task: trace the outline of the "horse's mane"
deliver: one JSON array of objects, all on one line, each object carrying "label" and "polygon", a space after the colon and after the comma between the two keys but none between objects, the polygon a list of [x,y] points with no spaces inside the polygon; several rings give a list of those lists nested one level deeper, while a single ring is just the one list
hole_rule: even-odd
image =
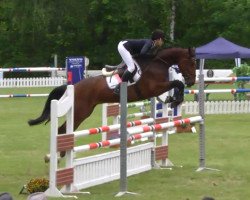
[{"label": "horse's mane", "polygon": [[166,47],[158,48],[157,47],[156,52],[147,54],[139,54],[134,56],[135,59],[152,59],[156,57],[161,55],[163,51],[170,50],[168,51],[184,52],[189,49],[192,49],[190,48],[174,47],[170,46],[172,47]]},{"label": "horse's mane", "polygon": [[157,56],[160,56],[161,55],[163,51],[168,50],[169,50],[168,53],[173,53],[174,55],[181,56],[185,56],[185,55],[190,57],[194,57],[195,56],[195,52],[194,48],[188,47],[189,48],[175,47],[164,47],[166,48],[162,48],[157,52]]},{"label": "horse's mane", "polygon": [[145,64],[149,63],[153,61],[159,62],[159,60],[163,61],[163,62],[168,60],[168,62],[171,61],[173,61],[169,63],[173,63],[177,64],[178,63],[180,59],[193,59],[195,56],[195,52],[194,48],[190,48],[174,47],[166,47],[162,48],[159,48],[155,49],[154,53],[149,54],[139,55],[134,56],[134,58],[139,64],[139,65],[143,63]]},{"label": "horse's mane", "polygon": [[[195,56],[195,52],[193,48],[172,47],[171,47],[167,47],[163,48],[158,48],[157,51],[154,52],[154,54],[150,54],[138,55],[134,56],[134,58],[139,64],[143,69],[143,65],[148,66],[147,64],[154,61],[159,62],[159,60],[162,62],[164,62],[164,60],[168,62],[171,60],[172,62],[169,63],[178,63],[178,60],[183,59],[181,58],[188,59],[192,58]],[[145,64],[142,64],[143,63]]]},{"label": "horse's mane", "polygon": [[132,57],[137,60],[144,59],[144,60],[147,59],[149,60],[154,59],[163,48],[156,48],[158,49],[153,49],[155,50],[148,52],[150,53],[144,54],[137,54]]}]

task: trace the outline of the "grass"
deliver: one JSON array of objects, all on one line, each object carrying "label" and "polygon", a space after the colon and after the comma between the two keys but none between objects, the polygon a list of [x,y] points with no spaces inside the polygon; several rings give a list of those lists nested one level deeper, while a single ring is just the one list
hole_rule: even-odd
[{"label": "grass", "polygon": [[[239,114],[235,115],[206,115],[206,166],[218,169],[222,171],[205,171],[199,173],[195,171],[198,167],[199,159],[199,147],[197,134],[175,134],[169,136],[170,160],[177,166],[172,170],[154,170],[134,176],[128,178],[128,191],[135,192],[141,194],[137,196],[126,196],[121,199],[138,199],[149,200],[156,199],[179,200],[198,200],[205,196],[212,196],[216,199],[225,200],[239,200],[246,199],[250,194],[250,176],[249,165],[250,167],[249,152],[250,141],[249,128],[250,114]],[[49,165],[45,164],[42,157],[49,151],[49,125],[45,126],[43,125],[32,127],[27,126],[27,120],[38,116],[42,109],[46,98],[40,97],[38,98],[30,98],[0,99],[0,192],[6,191],[11,193],[15,199],[22,200],[26,200],[28,196],[18,194],[24,184],[26,184],[31,178],[48,177]],[[119,181],[112,182],[87,189],[92,195],[80,195],[78,199],[97,200],[117,199],[113,196],[119,191]],[[101,124],[101,108],[97,107],[93,115],[78,129],[96,127],[97,124]],[[40,89],[29,89],[29,92],[36,93],[45,93],[50,90],[46,88]],[[93,135],[94,139],[87,137],[86,142],[100,138]]]}]

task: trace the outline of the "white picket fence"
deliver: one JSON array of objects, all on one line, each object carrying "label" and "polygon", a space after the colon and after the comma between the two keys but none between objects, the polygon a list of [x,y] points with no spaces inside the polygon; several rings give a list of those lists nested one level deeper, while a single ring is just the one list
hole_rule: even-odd
[{"label": "white picket fence", "polygon": [[[250,101],[246,100],[244,101],[206,101],[205,104],[205,114],[233,114],[246,113],[250,113]],[[182,106],[182,110],[183,114],[193,114],[195,115],[199,113],[199,107],[198,102],[194,101],[186,101],[184,106]]]},{"label": "white picket fence", "polygon": [[24,87],[50,87],[59,86],[66,83],[66,79],[63,77],[35,77],[33,78],[12,78],[0,79],[0,88],[7,88]]}]

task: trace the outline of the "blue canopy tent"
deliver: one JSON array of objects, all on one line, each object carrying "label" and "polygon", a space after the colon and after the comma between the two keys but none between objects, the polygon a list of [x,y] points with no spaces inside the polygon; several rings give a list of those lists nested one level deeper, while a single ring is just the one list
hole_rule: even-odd
[{"label": "blue canopy tent", "polygon": [[205,65],[204,64],[204,59],[236,59],[236,66],[240,66],[240,59],[243,58],[250,58],[250,49],[245,47],[240,46],[229,41],[221,37],[218,38],[202,46],[196,48],[196,57],[197,59],[201,59],[201,64]]}]

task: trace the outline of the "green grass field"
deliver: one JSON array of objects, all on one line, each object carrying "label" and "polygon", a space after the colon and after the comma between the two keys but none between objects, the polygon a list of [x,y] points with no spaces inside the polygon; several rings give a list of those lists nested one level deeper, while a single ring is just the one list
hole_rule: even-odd
[{"label": "green grass field", "polygon": [[[136,199],[151,200],[156,199],[179,200],[200,200],[204,196],[212,196],[217,200],[244,200],[249,198],[250,194],[250,173],[249,169],[250,165],[249,153],[250,141],[250,114],[239,114],[235,115],[206,115],[206,166],[213,168],[220,169],[221,171],[212,171],[196,172],[199,162],[199,147],[197,134],[175,134],[169,136],[170,160],[177,166],[172,170],[154,170],[134,176],[128,178],[128,191],[135,192],[141,194],[137,196],[126,196],[121,199]],[[23,194],[19,195],[20,188],[32,178],[44,177],[48,178],[49,165],[44,163],[43,158],[45,154],[49,151],[49,123],[47,126],[41,125],[33,127],[28,127],[27,120],[38,116],[42,109],[46,98],[42,97],[36,98],[28,98],[0,99],[0,192],[6,191],[11,193],[16,200],[27,200],[27,195]],[[80,200],[86,199],[95,200],[103,200],[118,199],[113,196],[119,191],[119,181],[113,182],[93,187],[86,190],[91,192],[91,195],[86,195],[78,196]],[[101,108],[98,106],[92,116],[78,129],[95,127],[101,124]],[[0,91],[1,94],[11,93],[46,93],[52,89],[44,88],[40,89],[34,88],[26,92],[28,89],[6,89]],[[98,136],[92,136],[95,138],[86,138],[86,142],[93,140],[97,140]]]}]

